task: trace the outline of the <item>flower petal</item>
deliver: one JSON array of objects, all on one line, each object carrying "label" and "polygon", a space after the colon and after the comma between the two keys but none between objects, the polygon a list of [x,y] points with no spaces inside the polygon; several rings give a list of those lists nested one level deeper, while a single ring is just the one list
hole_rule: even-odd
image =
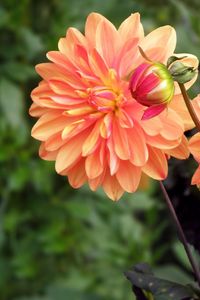
[{"label": "flower petal", "polygon": [[130,157],[130,149],[128,141],[128,135],[126,131],[127,130],[123,128],[119,125],[118,120],[114,120],[113,123],[113,138],[114,148],[117,155],[117,156],[123,160],[129,159]]},{"label": "flower petal", "polygon": [[170,104],[169,103],[169,108],[170,108],[176,112],[177,114],[181,119],[183,124],[184,124],[185,130],[186,131],[191,129],[194,128],[194,124],[191,118],[184,101],[182,95],[175,95],[172,100]]},{"label": "flower petal", "polygon": [[92,130],[87,137],[83,144],[82,149],[82,155],[85,156],[86,156],[94,152],[97,148],[99,144],[101,139],[99,130],[99,126],[101,122],[101,120],[99,121],[97,121]]},{"label": "flower petal", "polygon": [[132,38],[138,38],[140,39],[144,37],[144,32],[143,27],[140,21],[140,14],[138,13],[133,13],[135,14],[131,14],[128,18],[123,21],[118,30],[121,37],[124,41],[127,41]]},{"label": "flower petal", "polygon": [[130,150],[131,154],[130,159],[131,163],[136,166],[142,166],[147,162],[148,158],[148,150],[147,148],[145,136],[143,131],[140,127],[139,124],[135,124],[135,126],[131,129],[128,130],[129,142]]},{"label": "flower petal", "polygon": [[106,18],[100,14],[96,13],[93,12],[92,14],[91,12],[87,18],[85,26],[85,35],[88,41],[91,48],[94,48],[96,44],[96,34],[97,28],[99,24],[102,20],[106,20]]},{"label": "flower petal", "polygon": [[102,174],[103,170],[104,170],[104,166],[101,164],[100,157],[99,149],[98,148],[95,152],[88,156],[87,157],[85,163],[85,168],[87,176],[91,179],[93,179],[97,177]]},{"label": "flower petal", "polygon": [[98,25],[96,33],[96,49],[105,60],[109,67],[111,67],[115,56],[119,48],[119,41],[120,41],[118,33],[116,29],[113,24],[106,20],[102,20]]},{"label": "flower petal", "polygon": [[149,176],[157,180],[162,180],[166,178],[168,172],[168,168],[167,161],[165,154],[159,149],[152,147],[149,146],[148,148],[149,154],[149,158],[146,164],[142,167],[142,171]]},{"label": "flower petal", "polygon": [[82,151],[82,147],[85,140],[88,135],[89,132],[87,128],[86,130],[77,136],[74,137],[61,147],[56,158],[56,162],[55,167],[57,172],[59,173],[72,167],[80,160]]},{"label": "flower petal", "polygon": [[31,134],[34,138],[39,140],[42,141],[46,141],[48,138],[56,133],[60,132],[66,126],[69,121],[67,118],[59,113],[55,112],[50,112],[52,113],[47,113],[42,116],[36,123],[33,127],[31,133]]},{"label": "flower petal", "polygon": [[190,151],[194,157],[199,163],[200,161],[200,133],[195,133],[197,134],[193,135],[189,142],[189,147]]},{"label": "flower petal", "polygon": [[194,185],[198,185],[199,187],[200,183],[200,165],[196,170],[192,178],[191,184]]},{"label": "flower petal", "polygon": [[135,192],[138,187],[141,177],[141,168],[135,166],[130,163],[131,162],[125,161],[121,161],[120,164],[119,168],[116,174],[116,177],[122,188],[126,191],[132,193],[130,192]]},{"label": "flower petal", "polygon": [[45,143],[41,143],[39,150],[39,155],[43,160],[54,161],[55,161],[58,151],[47,151],[45,147]]},{"label": "flower petal", "polygon": [[165,153],[178,159],[186,159],[188,158],[190,153],[189,154],[188,142],[187,138],[183,135],[181,142],[177,147],[170,149],[168,149]]},{"label": "flower petal", "polygon": [[[167,26],[160,27],[151,32],[141,41],[140,46],[149,58],[154,61],[154,60],[162,62],[166,62],[169,57],[173,54],[176,46],[176,33],[173,27],[167,25]],[[160,50],[162,49],[162,51],[156,51],[157,46],[159,46]],[[152,49],[155,49],[154,53],[152,53]],[[149,51],[151,51],[151,56],[149,56]]]},{"label": "flower petal", "polygon": [[115,175],[113,176],[111,176],[108,170],[107,171],[104,178],[103,183],[103,188],[105,192],[109,198],[115,201],[119,200],[119,199],[122,195],[124,192],[123,188],[120,185]]},{"label": "flower petal", "polygon": [[76,189],[76,188],[80,188],[87,180],[87,176],[85,170],[85,161],[86,160],[82,159],[72,168],[71,168],[67,175],[68,176],[68,180],[71,186]]}]

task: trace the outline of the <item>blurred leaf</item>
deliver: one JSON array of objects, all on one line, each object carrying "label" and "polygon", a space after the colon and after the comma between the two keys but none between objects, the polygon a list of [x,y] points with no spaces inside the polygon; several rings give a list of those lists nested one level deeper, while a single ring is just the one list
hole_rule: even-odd
[{"label": "blurred leaf", "polygon": [[10,78],[12,80],[19,82],[24,82],[28,80],[29,79],[36,77],[36,73],[33,67],[29,65],[24,63],[13,62],[9,62],[2,65],[2,70],[6,76]]},{"label": "blurred leaf", "polygon": [[175,281],[178,283],[183,284],[189,284],[187,283],[191,282],[191,278],[186,272],[176,265],[168,264],[167,265],[163,264],[162,266],[154,268],[154,272],[157,278],[158,277],[167,280],[170,278],[170,280]]},{"label": "blurred leaf", "polygon": [[[153,295],[153,299],[156,300],[167,300],[171,299],[178,300],[183,300],[186,298],[199,299],[197,293],[196,295],[196,290],[194,291],[191,286],[187,285],[186,286],[170,281],[161,279],[154,276],[149,266],[145,264],[139,264],[135,266],[129,271],[125,272],[126,277],[130,281],[134,289],[134,286],[149,293],[149,292]],[[197,292],[200,293],[200,290]],[[140,298],[137,299],[140,300]]]},{"label": "blurred leaf", "polygon": [[35,55],[39,53],[43,50],[44,46],[40,37],[29,28],[25,27],[20,29],[20,35],[23,42],[25,46],[24,50],[24,54],[25,54],[27,59],[32,59]]},{"label": "blurred leaf", "polygon": [[[180,263],[182,263],[184,267],[190,271],[191,271],[191,266],[187,256],[184,248],[182,244],[178,241],[173,245],[173,250],[176,256]],[[189,247],[191,247],[190,244]]]},{"label": "blurred leaf", "polygon": [[3,10],[3,7],[0,7],[0,28],[4,26],[5,26],[9,19],[9,17],[7,12],[4,8]]},{"label": "blurred leaf", "polygon": [[0,78],[0,107],[3,113],[9,124],[15,128],[17,128],[21,127],[22,131],[25,125],[24,116],[24,112],[23,95],[19,87],[10,81],[6,79],[2,78],[1,80]]},{"label": "blurred leaf", "polygon": [[49,288],[47,293],[50,299],[63,300],[69,299],[78,300],[104,300],[96,295],[93,295],[89,293],[85,293],[77,290],[79,290],[78,288],[74,289],[72,289],[65,287],[54,286]]}]

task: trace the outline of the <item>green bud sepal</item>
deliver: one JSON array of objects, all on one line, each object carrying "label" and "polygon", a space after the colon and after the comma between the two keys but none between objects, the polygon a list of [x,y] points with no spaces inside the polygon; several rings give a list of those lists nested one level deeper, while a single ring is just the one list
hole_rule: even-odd
[{"label": "green bud sepal", "polygon": [[181,62],[178,60],[185,58],[186,56],[179,58],[175,56],[173,56],[168,59],[167,65],[169,69],[169,71],[172,76],[173,80],[179,83],[184,84],[187,82],[188,82],[194,78],[197,72],[197,71],[195,68],[188,66],[185,65]]}]

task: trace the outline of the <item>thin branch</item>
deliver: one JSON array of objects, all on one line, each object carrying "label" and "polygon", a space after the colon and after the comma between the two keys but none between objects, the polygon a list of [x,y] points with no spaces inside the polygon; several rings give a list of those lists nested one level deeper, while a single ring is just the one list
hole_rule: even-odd
[{"label": "thin branch", "polygon": [[189,260],[195,275],[197,281],[200,287],[200,271],[192,255],[192,253],[187,241],[184,233],[180,223],[178,219],[174,208],[167,192],[162,182],[163,181],[160,181],[160,185],[162,192],[171,215],[176,228],[180,239],[184,247]]},{"label": "thin branch", "polygon": [[200,130],[200,122],[196,114],[193,106],[190,99],[189,98],[185,88],[184,84],[178,83],[184,100],[191,117],[199,132]]}]

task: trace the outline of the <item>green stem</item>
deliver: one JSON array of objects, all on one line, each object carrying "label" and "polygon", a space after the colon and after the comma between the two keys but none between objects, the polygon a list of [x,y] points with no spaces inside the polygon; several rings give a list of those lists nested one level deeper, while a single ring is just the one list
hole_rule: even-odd
[{"label": "green stem", "polygon": [[191,265],[197,281],[200,288],[200,271],[192,255],[192,253],[189,246],[183,230],[181,225],[179,221],[174,208],[167,192],[161,180],[160,182],[160,186],[165,199],[165,201],[167,205],[173,220],[177,230],[180,240],[182,243],[184,247],[189,260]]},{"label": "green stem", "polygon": [[191,117],[199,132],[200,130],[200,122],[196,114],[193,106],[190,99],[189,98],[185,88],[184,84],[178,83],[184,100]]}]

